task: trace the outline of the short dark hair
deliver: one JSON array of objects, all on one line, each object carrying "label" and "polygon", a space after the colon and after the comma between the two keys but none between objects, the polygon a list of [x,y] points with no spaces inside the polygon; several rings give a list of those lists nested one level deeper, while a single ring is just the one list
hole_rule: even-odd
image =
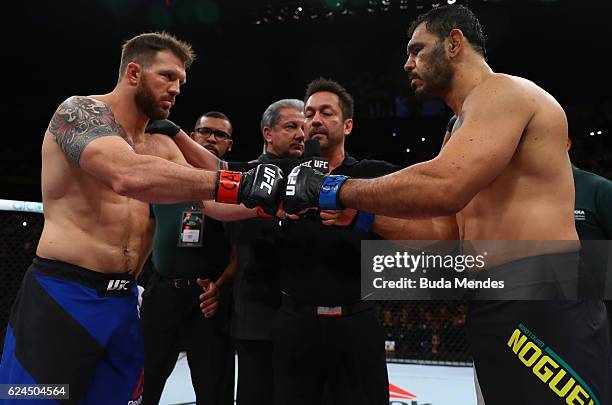
[{"label": "short dark hair", "polygon": [[221,119],[226,121],[230,124],[230,128],[234,129],[230,119],[223,113],[218,111],[209,111],[199,116],[194,125],[194,128],[196,128],[198,123],[201,119],[205,117],[212,118],[216,118]]},{"label": "short dark hair", "polygon": [[330,92],[337,95],[339,99],[340,107],[342,111],[344,119],[353,118],[354,110],[354,102],[353,98],[342,85],[335,81],[329,79],[319,78],[310,82],[307,86],[304,101],[305,105],[310,96],[318,92]]},{"label": "short dark hair", "polygon": [[164,32],[152,32],[138,35],[128,40],[123,44],[119,72],[119,79],[120,81],[129,63],[134,62],[138,63],[144,67],[150,66],[153,62],[155,57],[159,51],[169,50],[181,60],[187,70],[195,58],[195,54],[190,44],[180,40],[168,33]]},{"label": "short dark hair", "polygon": [[435,8],[426,13],[419,15],[415,21],[413,21],[408,31],[408,38],[412,36],[415,30],[420,24],[425,23],[428,31],[436,35],[439,39],[443,39],[447,37],[452,29],[460,29],[469,42],[476,51],[484,57],[486,57],[486,47],[485,49],[486,36],[478,19],[472,11],[466,7],[461,5],[450,5],[436,8]]}]

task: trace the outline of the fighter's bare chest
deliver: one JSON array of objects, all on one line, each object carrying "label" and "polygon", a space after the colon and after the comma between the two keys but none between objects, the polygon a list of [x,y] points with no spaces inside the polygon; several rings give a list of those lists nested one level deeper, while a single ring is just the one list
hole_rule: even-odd
[{"label": "fighter's bare chest", "polygon": [[160,143],[155,141],[151,136],[147,136],[141,141],[133,144],[133,148],[136,153],[142,155],[147,155],[159,157],[166,158],[167,153],[165,149]]}]

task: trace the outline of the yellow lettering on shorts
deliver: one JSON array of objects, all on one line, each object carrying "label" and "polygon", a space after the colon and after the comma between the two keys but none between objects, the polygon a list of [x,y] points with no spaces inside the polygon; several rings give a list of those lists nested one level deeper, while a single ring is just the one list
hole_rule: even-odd
[{"label": "yellow lettering on shorts", "polygon": [[[568,396],[566,399],[566,403],[569,405],[583,405],[585,404],[585,400],[589,398],[588,394],[587,393],[580,385],[576,385],[573,390]],[[585,396],[584,399],[579,397],[582,393]]]},{"label": "yellow lettering on shorts", "polygon": [[[527,342],[521,350],[518,357],[527,367],[531,367],[540,356],[542,354],[542,350],[536,345],[532,342]],[[526,354],[531,350],[529,349],[534,349],[534,351],[530,358],[526,360]]]},{"label": "yellow lettering on shorts", "polygon": [[511,347],[514,353],[517,354],[519,349],[521,348],[527,339],[527,336],[523,335],[521,331],[517,328],[513,333],[510,338],[508,342],[508,346]]},{"label": "yellow lettering on shorts", "polygon": [[535,375],[539,378],[546,384],[550,378],[554,373],[554,371],[547,367],[546,368],[547,363],[551,365],[553,369],[556,369],[560,366],[556,362],[549,357],[550,356],[545,355],[539,360],[532,370]]},{"label": "yellow lettering on shorts", "polygon": [[567,373],[564,369],[560,369],[558,374],[553,378],[549,384],[550,389],[561,397],[564,397],[569,391],[575,383],[574,378],[570,377],[568,381],[565,384],[562,389],[558,389],[558,384],[564,377]]}]

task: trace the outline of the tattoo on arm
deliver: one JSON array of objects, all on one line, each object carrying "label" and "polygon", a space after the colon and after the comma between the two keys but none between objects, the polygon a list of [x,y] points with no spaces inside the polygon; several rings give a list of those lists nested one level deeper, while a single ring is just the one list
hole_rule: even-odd
[{"label": "tattoo on arm", "polygon": [[69,98],[59,106],[51,120],[48,129],[56,141],[69,159],[78,166],[83,149],[92,141],[103,136],[120,136],[133,147],[124,129],[116,121],[113,113],[109,106],[99,101],[86,97],[74,96]]}]

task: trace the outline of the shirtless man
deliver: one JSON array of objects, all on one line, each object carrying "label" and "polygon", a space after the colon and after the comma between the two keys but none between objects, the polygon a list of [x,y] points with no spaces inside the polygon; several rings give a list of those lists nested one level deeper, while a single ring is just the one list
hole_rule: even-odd
[{"label": "shirtless man", "polygon": [[[417,97],[442,97],[458,118],[441,152],[433,159],[380,178],[369,180],[347,179],[341,176],[323,176],[307,168],[296,168],[288,177],[288,184],[295,183],[295,192],[288,186],[284,206],[288,214],[318,206],[325,209],[353,208],[400,219],[376,218],[374,230],[397,239],[433,239],[454,234],[465,240],[578,240],[573,219],[574,192],[570,162],[566,152],[567,120],[563,110],[553,97],[533,83],[521,78],[493,72],[485,60],[484,37],[480,24],[470,9],[456,5],[434,9],[418,18],[412,25],[405,68]],[[605,310],[600,301],[472,301],[470,306],[468,335],[484,400],[488,404],[596,404],[606,403],[610,384],[609,351],[609,333]],[[520,257],[515,251],[509,261],[513,271],[549,266],[552,260],[575,260],[578,254],[546,251],[544,256]]]},{"label": "shirtless man", "polygon": [[[251,200],[247,195],[259,185],[255,172],[234,174],[228,179],[216,173],[189,167],[170,138],[143,133],[148,121],[166,118],[186,78],[186,70],[195,58],[191,46],[167,34],[150,33],[137,36],[126,42],[123,48],[118,83],[113,91],[103,95],[70,97],[60,105],[52,118],[44,137],[42,149],[42,188],[45,222],[35,258],[25,276],[10,318],[0,370],[0,384],[69,384],[69,403],[90,404],[140,404],[143,385],[143,345],[137,310],[137,291],[134,280],[149,253],[152,231],[149,227],[149,203],[173,203],[209,199],[220,193],[236,202]],[[274,167],[268,173],[274,184]],[[226,187],[219,193],[218,183]],[[260,180],[270,184],[269,178]]]}]

